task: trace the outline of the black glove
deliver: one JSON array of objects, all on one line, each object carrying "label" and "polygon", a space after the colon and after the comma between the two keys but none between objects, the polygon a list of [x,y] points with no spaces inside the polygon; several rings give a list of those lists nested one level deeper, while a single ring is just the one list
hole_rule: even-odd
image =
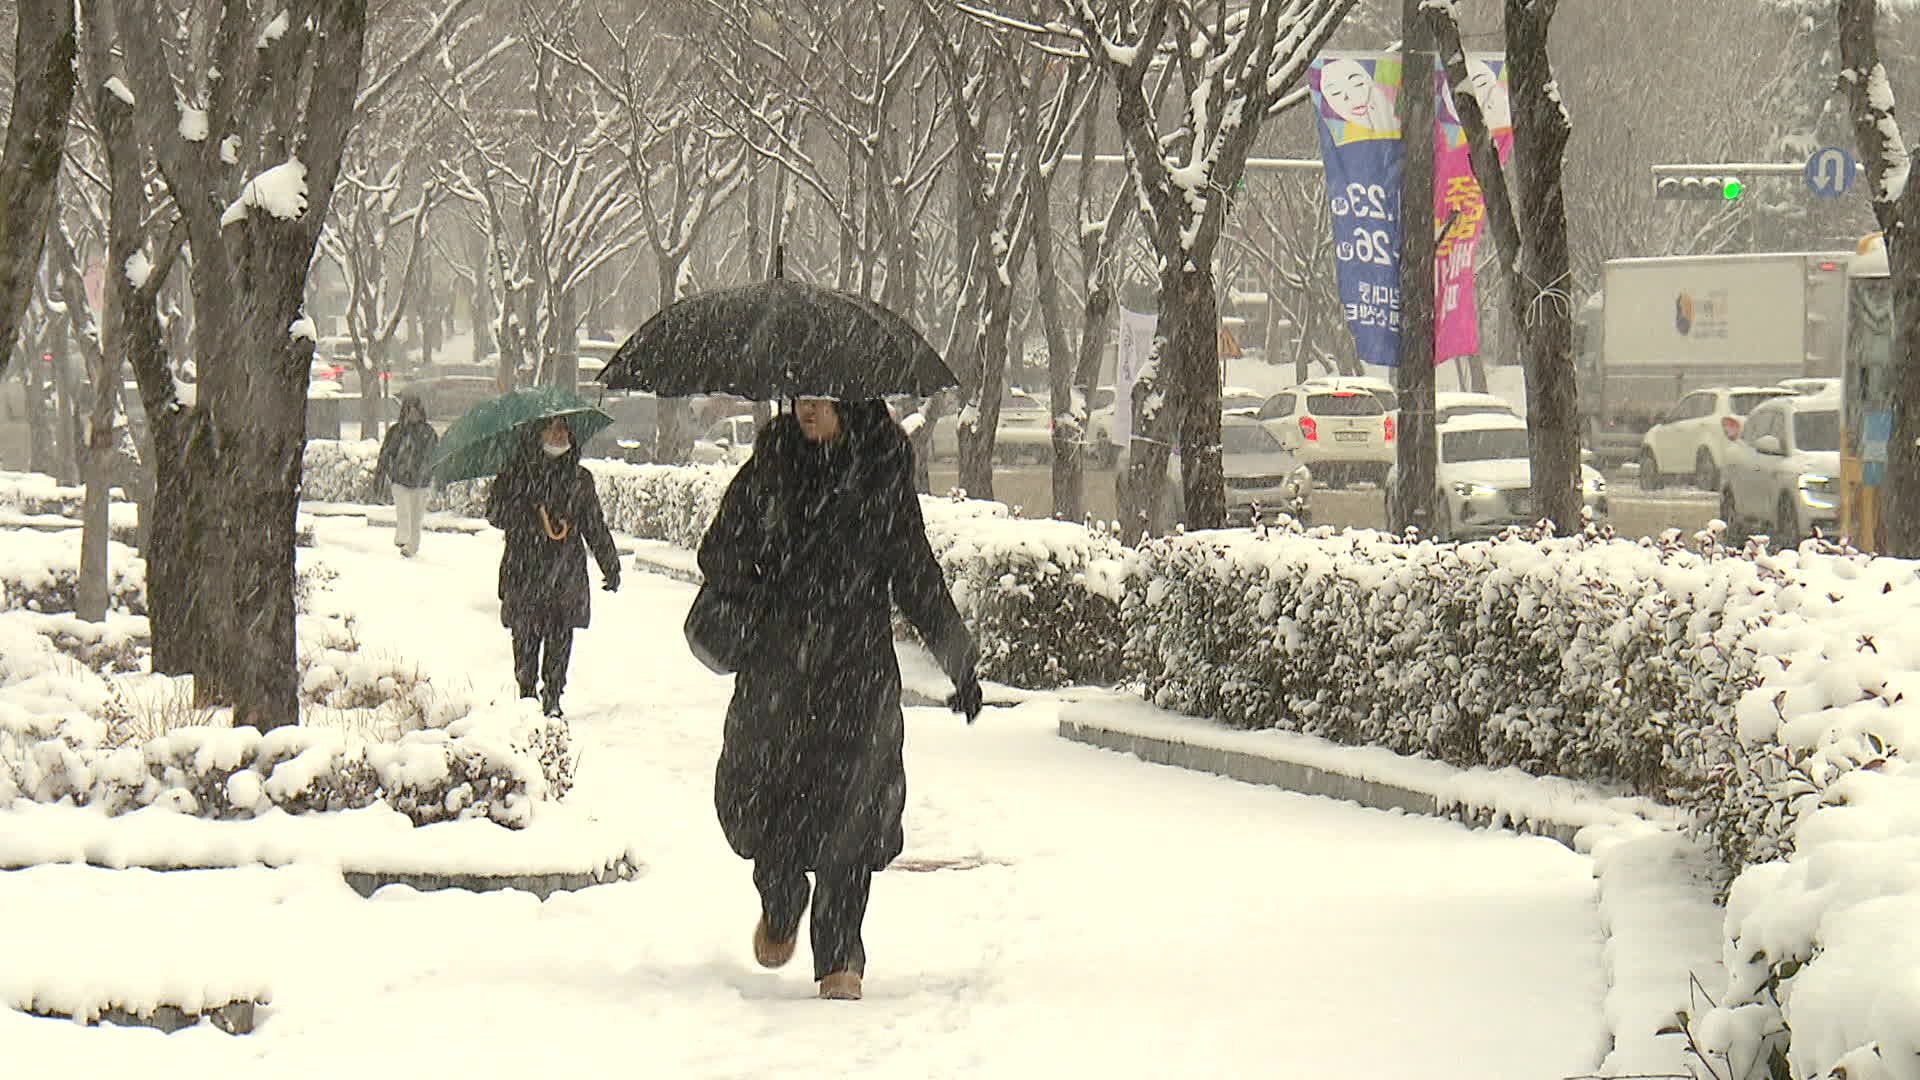
[{"label": "black glove", "polygon": [[970,670],[956,683],[956,691],[948,700],[948,707],[958,713],[964,714],[970,725],[978,717],[983,705],[983,694],[975,673]]},{"label": "black glove", "polygon": [[618,573],[606,576],[603,581],[603,590],[610,592],[618,592],[621,581],[621,575]]}]

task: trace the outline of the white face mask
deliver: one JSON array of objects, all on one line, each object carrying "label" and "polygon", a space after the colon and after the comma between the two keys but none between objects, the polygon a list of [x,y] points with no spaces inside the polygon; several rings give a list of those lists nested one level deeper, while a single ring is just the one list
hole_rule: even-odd
[{"label": "white face mask", "polygon": [[542,451],[549,457],[556,458],[565,455],[571,447],[566,444],[555,445],[550,443],[542,443]]}]

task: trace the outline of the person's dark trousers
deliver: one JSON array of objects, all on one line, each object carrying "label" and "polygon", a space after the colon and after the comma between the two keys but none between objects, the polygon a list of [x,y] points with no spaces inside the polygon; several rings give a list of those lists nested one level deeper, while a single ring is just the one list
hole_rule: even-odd
[{"label": "person's dark trousers", "polygon": [[756,860],[752,877],[760,895],[769,937],[778,942],[792,941],[812,893],[810,934],[816,982],[836,970],[864,974],[865,954],[861,931],[870,892],[871,870],[866,866],[831,866],[816,872],[817,886],[810,888],[807,873],[765,860]]},{"label": "person's dark trousers", "polygon": [[522,697],[530,698],[536,696],[536,674],[541,682],[538,688],[544,705],[556,706],[566,681],[573,641],[573,629],[556,620],[516,625],[511,629],[515,679]]}]

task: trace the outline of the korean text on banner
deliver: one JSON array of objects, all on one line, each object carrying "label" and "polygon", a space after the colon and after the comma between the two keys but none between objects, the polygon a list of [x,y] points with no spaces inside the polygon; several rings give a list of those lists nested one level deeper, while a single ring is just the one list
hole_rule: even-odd
[{"label": "korean text on banner", "polygon": [[1332,224],[1340,300],[1360,360],[1368,365],[1397,366],[1401,310],[1399,292],[1401,149],[1396,102],[1402,83],[1402,64],[1397,55],[1373,57],[1324,56],[1312,62],[1307,78],[1319,120],[1319,132]]},{"label": "korean text on banner", "polygon": [[1110,429],[1110,439],[1113,444],[1124,449],[1130,445],[1132,434],[1132,390],[1152,353],[1157,327],[1157,314],[1132,311],[1122,308],[1117,324],[1118,339],[1116,352],[1114,417]]},{"label": "korean text on banner", "polygon": [[[1475,270],[1474,266],[1485,213],[1484,197],[1472,168],[1468,145],[1444,71],[1438,73],[1439,96],[1434,137],[1434,226],[1437,236],[1435,256],[1435,364],[1479,351]],[[1469,54],[1467,63],[1470,79],[1501,161],[1507,161],[1513,141],[1511,110],[1504,57],[1500,54]]]}]

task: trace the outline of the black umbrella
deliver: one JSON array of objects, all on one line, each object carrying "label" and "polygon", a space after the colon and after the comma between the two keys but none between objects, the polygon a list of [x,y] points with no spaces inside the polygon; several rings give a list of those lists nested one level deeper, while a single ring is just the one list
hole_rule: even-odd
[{"label": "black umbrella", "polygon": [[899,315],[862,297],[783,278],[777,250],[774,278],[753,285],[710,292],[683,299],[656,313],[619,347],[596,378],[611,390],[648,390],[664,397],[714,393],[763,400],[810,395],[850,399],[902,394],[928,396],[959,383],[926,339]]}]

